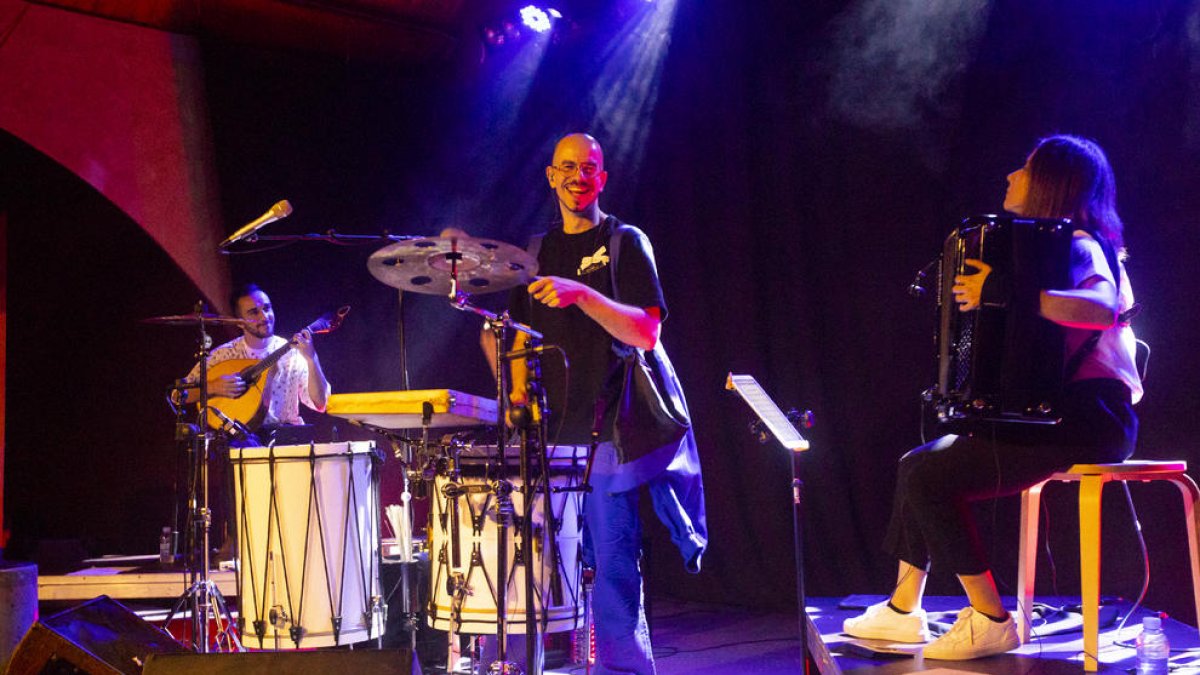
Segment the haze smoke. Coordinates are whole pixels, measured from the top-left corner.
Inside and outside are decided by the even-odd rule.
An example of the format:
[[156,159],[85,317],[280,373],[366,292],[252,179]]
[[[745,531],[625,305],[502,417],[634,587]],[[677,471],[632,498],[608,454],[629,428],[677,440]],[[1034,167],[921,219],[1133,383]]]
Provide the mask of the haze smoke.
[[860,127],[884,130],[902,130],[925,126],[931,117],[944,118],[957,111],[960,97],[952,89],[969,65],[988,20],[989,0],[865,0],[850,8],[835,24],[831,87],[829,105],[835,117]]

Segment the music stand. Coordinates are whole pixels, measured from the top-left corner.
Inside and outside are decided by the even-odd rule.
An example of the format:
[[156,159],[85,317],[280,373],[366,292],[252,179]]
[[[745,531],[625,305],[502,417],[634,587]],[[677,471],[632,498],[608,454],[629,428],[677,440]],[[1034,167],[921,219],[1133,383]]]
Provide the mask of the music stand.
[[[802,668],[807,672],[810,657],[821,673],[841,673],[826,648],[807,614],[803,566],[803,485],[799,472],[798,459],[801,452],[809,449],[809,443],[794,426],[792,416],[785,414],[756,381],[753,376],[728,373],[726,389],[734,391],[748,404],[759,420],[752,427],[764,443],[772,435],[785,449],[791,451],[793,523],[799,632]],[[811,413],[806,411],[795,418],[806,428],[811,428]]]

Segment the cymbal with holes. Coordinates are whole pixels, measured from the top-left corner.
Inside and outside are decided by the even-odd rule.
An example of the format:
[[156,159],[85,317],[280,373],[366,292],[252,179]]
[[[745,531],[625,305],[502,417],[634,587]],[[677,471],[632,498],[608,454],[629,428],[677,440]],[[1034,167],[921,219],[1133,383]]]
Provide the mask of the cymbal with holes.
[[387,245],[371,255],[368,261],[368,270],[377,279],[388,286],[417,293],[449,296],[455,279],[458,291],[474,294],[480,294],[505,290],[534,279],[538,266],[537,260],[526,251],[513,245],[490,239],[453,236],[415,239]]

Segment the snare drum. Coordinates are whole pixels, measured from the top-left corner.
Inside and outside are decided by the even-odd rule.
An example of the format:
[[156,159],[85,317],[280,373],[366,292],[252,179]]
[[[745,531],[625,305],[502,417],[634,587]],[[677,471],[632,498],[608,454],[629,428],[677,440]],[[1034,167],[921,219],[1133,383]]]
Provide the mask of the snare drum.
[[[497,496],[487,488],[491,486],[498,468],[498,457],[493,457],[494,447],[476,447],[459,455],[457,482],[448,471],[436,477],[432,498],[430,535],[431,587],[428,620],[432,628],[462,633],[495,634],[497,629],[498,545]],[[585,446],[558,446],[551,449],[549,466],[550,494],[556,550],[550,555],[543,491],[533,494],[533,540],[534,597],[531,605],[544,633],[555,633],[575,629],[582,616],[581,598],[582,492],[552,492],[556,488],[580,486],[588,453]],[[522,541],[519,523],[528,512],[524,507],[517,458],[510,456],[505,463],[508,480],[512,483],[513,525],[508,529],[506,601],[506,625],[509,633],[525,634],[525,552],[532,548]]]
[[380,582],[378,459],[373,441],[231,449],[239,556],[240,613],[244,621],[244,643],[250,647],[270,649],[312,648],[351,644],[381,636],[384,624]]

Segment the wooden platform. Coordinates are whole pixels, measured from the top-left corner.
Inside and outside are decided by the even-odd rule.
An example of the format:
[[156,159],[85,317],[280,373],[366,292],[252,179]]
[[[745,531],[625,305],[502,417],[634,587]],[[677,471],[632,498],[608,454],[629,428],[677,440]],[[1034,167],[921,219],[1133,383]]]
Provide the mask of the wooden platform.
[[[147,571],[142,567],[95,567],[64,575],[38,576],[38,601],[62,601],[89,600],[100,595],[106,595],[117,600],[174,598],[182,595],[189,585],[189,576],[182,571]],[[228,598],[236,597],[236,584],[234,571],[221,570],[210,572],[209,579],[215,582],[221,593]]]

